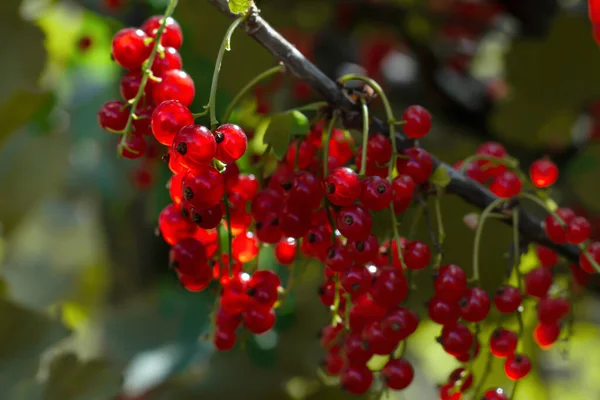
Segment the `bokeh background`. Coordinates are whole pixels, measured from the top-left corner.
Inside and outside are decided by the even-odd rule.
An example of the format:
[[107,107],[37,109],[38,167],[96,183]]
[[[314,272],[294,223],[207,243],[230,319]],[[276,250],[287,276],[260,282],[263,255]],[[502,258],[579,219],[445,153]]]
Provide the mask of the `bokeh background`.
[[[155,233],[157,214],[170,200],[165,186],[170,175],[158,149],[136,163],[116,157],[116,137],[99,129],[95,113],[105,101],[119,97],[118,84],[122,72],[110,58],[111,37],[120,27],[140,25],[147,17],[164,11],[166,0],[7,0],[0,2],[0,63],[0,399],[22,400],[193,399],[348,399],[317,367],[324,354],[316,335],[329,316],[315,292],[323,277],[318,263],[304,265],[297,288],[279,312],[276,330],[261,336],[247,335],[232,353],[217,354],[205,340],[215,293],[187,293],[167,268],[168,248]],[[414,102],[431,109],[435,125],[423,145],[447,162],[459,161],[485,140],[500,140],[525,168],[536,158],[549,154],[563,172],[553,197],[591,219],[595,228],[600,228],[600,90],[600,54],[592,36],[585,0],[355,0],[258,0],[262,15],[333,79],[349,72],[362,72],[382,82],[398,112]],[[530,302],[524,315],[528,329],[521,346],[534,359],[535,371],[518,386],[518,400],[578,400],[600,398],[600,314],[596,282],[589,280],[587,289],[576,290],[573,332],[549,351],[539,351],[530,336],[536,314]],[[229,21],[206,1],[181,0],[175,16],[184,29],[183,68],[195,79],[197,94],[192,111],[200,111],[207,100],[215,56]],[[408,343],[407,355],[417,366],[417,379],[407,391],[389,394],[391,399],[436,399],[436,388],[458,364],[433,340],[440,329],[424,322]],[[241,32],[233,37],[233,50],[226,54],[218,90],[218,110],[221,114],[235,93],[253,76],[276,63],[268,53]],[[237,121],[252,132],[264,114],[319,100],[305,85],[288,77],[261,86],[236,112]],[[457,198],[445,196],[442,205],[446,230],[445,259],[470,270],[473,233],[463,224],[463,215],[475,211]],[[492,292],[505,277],[509,264],[510,229],[492,222],[484,237],[481,263],[484,288]],[[422,314],[431,291],[428,273],[420,273],[411,305]],[[256,137],[241,169],[251,172],[263,143]],[[288,273],[275,262],[270,248],[261,249],[261,266]],[[488,383],[510,389],[497,362]],[[485,340],[498,322],[492,314],[480,336]],[[568,264],[562,261],[560,285],[568,289]],[[522,261],[525,270],[539,264],[532,251]],[[416,235],[429,242],[428,227],[423,218]]]

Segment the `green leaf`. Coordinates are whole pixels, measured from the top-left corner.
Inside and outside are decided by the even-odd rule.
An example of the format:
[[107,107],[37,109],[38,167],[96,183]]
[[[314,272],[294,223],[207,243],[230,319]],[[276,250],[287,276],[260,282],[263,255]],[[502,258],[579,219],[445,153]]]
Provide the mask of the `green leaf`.
[[263,139],[263,143],[267,145],[271,145],[273,151],[277,158],[281,160],[287,151],[291,137],[306,135],[310,129],[308,118],[299,111],[294,110],[289,112],[281,113],[273,115],[266,129]]
[[252,0],[229,0],[229,8],[232,13],[236,14],[240,14],[244,13],[250,8],[252,4]]
[[443,165],[439,165],[435,170],[431,176],[429,180],[431,183],[443,188],[445,187],[450,183],[451,179],[445,166]]

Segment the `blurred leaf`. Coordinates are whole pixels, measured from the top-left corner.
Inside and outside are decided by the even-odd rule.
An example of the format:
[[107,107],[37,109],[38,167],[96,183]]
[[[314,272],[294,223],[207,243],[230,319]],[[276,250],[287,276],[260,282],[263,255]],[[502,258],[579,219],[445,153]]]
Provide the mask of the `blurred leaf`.
[[43,107],[52,99],[50,93],[38,93],[20,90],[13,92],[7,100],[0,105],[0,120],[2,120],[2,124],[0,127],[0,146],[2,146],[5,138],[27,122]]
[[228,0],[229,4],[229,8],[232,13],[236,14],[240,14],[244,13],[251,7],[252,1],[253,0]]
[[80,361],[75,354],[69,353],[57,356],[51,363],[50,368],[50,374],[44,390],[43,400],[103,400],[111,398],[119,394],[121,383],[121,372],[108,362],[103,360]]
[[436,185],[442,188],[444,188],[449,184],[451,180],[449,176],[448,172],[445,166],[443,165],[439,165],[435,170],[431,176],[429,180],[432,184]]
[[567,166],[565,174],[567,183],[570,189],[578,198],[583,205],[591,211],[596,212],[600,211],[600,205],[598,201],[598,181],[600,178],[600,166],[599,162],[600,158],[600,145],[596,144],[586,146],[575,158],[573,158]]
[[584,102],[600,93],[600,59],[597,46],[593,41],[589,25],[585,23],[580,16],[563,14],[556,19],[548,36],[544,41],[521,39],[515,41],[507,57],[507,80],[513,89],[509,98],[497,107],[491,121],[494,127],[505,139],[522,146],[532,148],[542,146],[563,147],[571,143],[571,128],[576,119],[578,109]]
[[293,110],[294,111],[276,114],[272,116],[264,134],[263,143],[271,146],[273,151],[277,158],[281,160],[287,151],[291,137],[307,134],[310,128],[308,118],[299,111]]
[[[22,18],[19,12],[20,1],[1,1],[0,6],[0,37],[6,38],[0,50],[0,58],[2,62],[2,73],[0,77],[0,103],[4,103],[16,90],[30,89],[36,89],[38,85],[38,79],[44,67],[46,58],[46,52],[44,48],[44,36],[41,30],[36,26]],[[14,106],[11,111],[19,111]]]
[[2,320],[0,327],[0,367],[0,398],[6,398],[18,380],[34,376],[37,370],[41,354],[51,345],[68,335],[69,331],[59,323],[15,304],[5,299],[0,299],[0,313]]

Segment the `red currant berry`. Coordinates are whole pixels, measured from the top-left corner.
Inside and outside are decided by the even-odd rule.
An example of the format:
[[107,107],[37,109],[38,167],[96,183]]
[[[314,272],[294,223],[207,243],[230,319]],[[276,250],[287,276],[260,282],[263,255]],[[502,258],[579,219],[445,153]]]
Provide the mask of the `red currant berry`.
[[284,199],[283,195],[277,191],[270,188],[268,188],[261,191],[252,199],[251,204],[251,211],[252,215],[257,221],[266,215],[271,213],[275,210],[281,209],[283,207]]
[[461,400],[462,398],[462,392],[457,388],[454,387],[456,386],[452,383],[448,383],[441,386],[440,385],[439,392],[439,400]]
[[537,314],[538,322],[544,324],[556,324],[569,313],[570,309],[570,304],[566,299],[562,298],[556,298],[544,297],[538,302],[537,307]]
[[427,267],[430,261],[431,255],[429,247],[422,241],[409,241],[404,245],[403,252],[403,257],[405,264],[408,269],[415,270],[421,270]]
[[589,222],[585,217],[577,216],[570,221],[567,226],[566,235],[567,241],[573,244],[579,244],[589,239],[591,231],[591,226]]
[[360,202],[367,208],[374,211],[379,211],[387,208],[392,200],[392,189],[387,180],[377,176],[370,176],[362,180],[362,188],[360,196]]
[[351,135],[345,131],[341,129],[333,129],[329,143],[329,155],[336,158],[341,165],[347,164],[351,159],[354,153],[353,149],[354,141]]
[[361,183],[357,173],[346,167],[341,167],[334,170],[329,174],[324,181],[324,186],[326,195],[329,201],[334,204],[340,206],[348,206],[355,202],[359,197],[361,193]]
[[214,137],[210,131],[206,127],[198,125],[188,125],[180,130],[176,135],[173,141],[172,148],[172,152],[178,152],[181,156],[181,162],[193,169],[200,164],[209,164],[215,156],[217,147]]
[[419,318],[415,312],[403,307],[399,307],[389,312],[383,321],[382,325],[385,335],[392,337],[399,341],[407,338],[415,332],[419,324]]
[[414,370],[411,364],[404,359],[390,359],[381,371],[381,376],[386,386],[394,390],[402,390],[409,386],[413,380],[414,376]]
[[519,178],[516,174],[510,171],[505,171],[500,174],[495,176],[490,186],[490,191],[500,198],[511,198],[517,195],[521,192],[522,187],[522,183]]
[[362,265],[355,265],[344,270],[341,276],[341,284],[344,290],[352,296],[353,298],[357,296],[362,295],[368,292],[371,286],[372,280],[372,276],[366,267]]
[[320,330],[319,334],[320,344],[326,351],[331,352],[339,352],[340,348],[341,340],[343,337],[343,327],[342,323],[334,326],[332,325],[327,325]]
[[228,163],[236,161],[243,156],[246,151],[247,145],[247,137],[244,131],[239,126],[232,124],[225,124],[220,126],[215,130],[214,135],[217,145],[217,151],[216,158],[223,163]]
[[497,328],[492,334],[490,341],[490,351],[494,356],[502,358],[511,355],[515,352],[518,342],[518,337],[516,333],[510,330],[502,328]]
[[182,59],[179,53],[175,48],[171,47],[166,47],[163,52],[163,56],[159,55],[156,56],[153,63],[151,68],[153,75],[157,77],[161,77],[166,72],[172,70],[180,70],[183,68],[183,64]]
[[204,277],[208,279],[212,278],[212,272],[208,266],[205,247],[197,240],[190,238],[184,238],[178,242],[171,248],[169,256],[169,263],[170,267],[178,272],[178,274],[196,277]]
[[229,331],[229,330],[216,329],[214,333],[213,342],[216,349],[220,351],[227,351],[231,349],[235,346],[236,340],[236,334],[234,330]]
[[[154,108],[148,105],[149,106],[143,106],[138,108],[135,113],[138,118],[133,120],[132,123],[134,130],[135,134],[143,136],[148,136],[152,135],[151,126],[151,119]],[[150,154],[147,153],[147,158],[152,158]]]
[[152,115],[151,126],[154,136],[159,143],[167,146],[171,146],[176,135],[183,127],[194,124],[194,119],[192,114],[187,107],[178,101],[171,100],[163,103],[157,106]]
[[382,320],[373,320],[363,330],[363,338],[368,348],[372,350],[374,354],[385,355],[392,353],[397,346],[398,342],[393,335],[386,336],[382,324]]
[[491,389],[485,392],[481,400],[508,400],[508,398],[502,389],[498,388],[496,389]]
[[[165,27],[161,39],[161,45],[177,49],[181,48],[183,40],[183,33],[178,23],[173,18],[169,17],[166,21]],[[146,20],[140,28],[150,37],[155,38],[158,30],[163,22],[163,16],[153,16]]]
[[348,240],[346,247],[348,254],[354,262],[361,264],[369,263],[374,260],[377,256],[377,252],[379,247],[376,236],[370,233],[367,240]]
[[[220,301],[221,308],[230,315],[238,315],[246,310],[251,302],[251,298],[247,293],[247,283],[250,278],[247,274],[242,274],[238,273],[224,283],[223,284],[223,289]],[[223,264],[228,265],[229,258],[226,263],[224,257]]]
[[207,165],[203,165],[196,169],[188,171],[183,178],[182,183],[182,187],[184,198],[189,204],[198,209],[204,209],[215,205],[220,201],[224,194],[224,187],[223,178],[215,168]]
[[407,137],[414,139],[419,139],[427,135],[431,128],[431,115],[424,107],[417,105],[412,105],[407,108],[402,115],[402,119],[407,122],[402,127]]
[[362,205],[352,205],[344,207],[338,212],[336,224],[339,231],[346,238],[353,240],[366,240],[370,235],[373,223],[371,215]]
[[341,272],[350,267],[351,263],[351,259],[349,254],[346,248],[340,244],[335,245],[330,247],[327,252],[327,257],[325,261],[326,266],[336,272]]
[[460,310],[456,302],[447,301],[436,296],[434,296],[428,303],[428,314],[430,319],[436,323],[443,325],[453,324],[457,321],[460,315]]
[[279,219],[279,224],[282,234],[287,237],[298,238],[303,237],[307,233],[310,228],[311,224],[309,212],[311,210],[298,211],[300,210],[291,210],[286,207],[284,207]]
[[[386,314],[386,310],[382,307],[373,301],[373,299],[367,295],[359,297],[353,301],[349,313],[349,323],[352,332],[359,332],[372,322],[384,318]],[[331,282],[334,288],[335,286],[335,282]]]
[[244,234],[237,235],[232,242],[232,248],[233,258],[237,261],[243,263],[247,263],[255,259],[258,253],[258,241],[252,232],[249,231]]
[[402,155],[409,158],[402,157],[397,159],[396,165],[399,175],[407,175],[411,177],[416,184],[422,184],[427,182],[433,171],[433,162],[429,153],[425,149],[415,147],[407,149],[402,152]]
[[271,307],[274,305],[277,300],[279,287],[281,286],[281,282],[277,274],[269,270],[259,270],[252,275],[248,283],[248,289],[247,293],[257,302],[263,305]]
[[344,361],[341,355],[337,354],[339,353],[328,352],[324,360],[322,365],[325,373],[331,376],[337,376],[340,372],[344,365]]
[[168,244],[173,245],[182,239],[192,237],[196,234],[197,227],[187,219],[183,217],[181,212],[174,204],[170,204],[161,211],[159,218],[159,229],[163,238]]
[[109,101],[100,108],[97,115],[99,125],[104,129],[108,129],[116,131],[122,131],[126,126],[129,116],[129,111],[124,103],[117,101]]
[[[123,99],[126,101],[133,99],[137,96],[139,89],[141,85],[142,78],[142,74],[138,71],[130,71],[122,77],[120,83],[120,93]],[[144,97],[145,95],[147,100],[151,98],[152,83],[149,79],[145,86],[144,93]]]
[[513,286],[507,285],[503,285],[497,289],[494,298],[494,303],[499,312],[507,314],[514,312],[518,309],[521,304],[522,298],[522,294],[520,290]]
[[600,242],[592,242],[588,244],[587,249],[588,254],[586,255],[583,251],[579,257],[579,265],[582,270],[590,274],[598,272],[590,260],[593,260],[596,264],[600,263]]
[[[499,143],[489,141],[491,142],[486,142],[479,146],[476,152],[477,155],[482,155],[494,157],[500,159],[506,158],[508,154],[505,148]],[[482,164],[483,169],[491,176],[496,176],[500,174],[506,170],[506,166],[493,161],[488,161],[484,160]]]
[[574,212],[570,209],[566,208],[560,208],[556,210],[556,214],[561,218],[566,225],[563,227],[558,219],[554,218],[553,214],[548,214],[545,219],[545,230],[546,234],[551,241],[558,244],[562,244],[567,242],[567,228],[572,220],[576,217]]
[[274,244],[280,242],[282,235],[281,231],[279,227],[279,216],[274,213],[268,213],[259,219],[255,221],[256,236],[260,242],[265,243]]
[[546,296],[552,284],[552,275],[549,269],[543,268],[537,268],[527,273],[524,279],[525,291],[528,295],[540,298]]
[[197,210],[193,207],[190,208],[190,219],[200,227],[204,229],[212,229],[217,227],[221,221],[223,216],[223,207],[220,203],[206,209]]
[[362,335],[356,332],[352,331],[345,338],[343,347],[343,351],[345,358],[349,364],[356,365],[365,365],[373,355],[373,352],[362,338]]
[[340,373],[340,381],[342,389],[347,392],[354,395],[358,395],[366,393],[369,389],[373,381],[373,373],[364,365],[349,365],[344,367]]
[[255,334],[262,334],[273,328],[275,324],[275,311],[269,306],[265,306],[254,301],[243,314],[243,320],[244,324],[249,331]]
[[118,148],[121,152],[121,154],[124,158],[131,159],[136,159],[142,157],[145,153],[147,148],[147,144],[143,136],[133,132],[128,135],[123,135],[119,144]]
[[461,323],[457,322],[457,323],[446,325],[443,327],[441,335],[438,339],[446,352],[452,355],[461,355],[467,352],[472,348],[474,341],[474,337],[468,328],[468,327]]
[[287,206],[291,209],[308,209],[313,210],[318,208],[322,201],[324,193],[320,180],[308,171],[299,171],[293,175],[291,182],[291,186],[287,192]]
[[559,338],[561,329],[559,323],[553,323],[551,324],[537,324],[533,332],[533,336],[535,341],[539,347],[545,350],[551,347]]
[[558,167],[554,163],[548,159],[540,159],[533,162],[530,167],[529,171],[530,177],[532,181],[536,186],[540,188],[544,188],[553,185],[557,181],[559,173]]
[[217,311],[215,319],[215,324],[218,329],[226,331],[234,331],[240,326],[241,322],[241,315],[231,315],[227,313],[220,307]]
[[526,355],[518,354],[513,354],[507,358],[504,365],[504,369],[506,376],[510,379],[515,381],[524,378],[529,372],[531,368],[531,362]]
[[462,384],[458,388],[459,391],[463,392],[467,390],[472,386],[473,382],[473,375],[466,369],[461,367],[456,369],[450,373],[449,378],[447,382],[453,385],[462,381]]
[[475,338],[474,350],[473,347],[468,351],[461,354],[454,355],[455,358],[460,362],[465,363],[474,359],[479,355],[480,349],[480,344],[477,338]]
[[292,264],[295,258],[296,254],[296,241],[292,238],[282,238],[276,245],[274,250],[275,256],[278,262],[283,265],[288,265]]
[[536,248],[536,254],[540,262],[542,267],[546,268],[550,268],[558,263],[559,259],[558,255],[552,250],[544,246],[536,245],[535,250]]
[[[388,163],[391,158],[392,154],[392,147],[390,139],[386,136],[380,133],[378,133],[369,137],[367,141],[367,163],[379,164],[382,167],[386,169],[385,164]],[[357,155],[361,154],[361,152],[358,152]],[[357,165],[361,165],[359,162]]]
[[489,312],[491,305],[490,299],[487,293],[481,289],[476,287],[467,290],[466,295],[459,302],[461,316],[465,321],[472,322],[480,322],[486,317]]
[[377,274],[374,278],[374,282],[371,288],[370,294],[375,303],[385,308],[390,308],[397,305],[404,300],[408,291],[408,286],[405,278],[401,271],[393,267],[387,267],[385,268],[378,269]]
[[434,272],[434,288],[438,296],[449,301],[457,301],[465,295],[467,291],[467,277],[464,271],[457,265],[450,264],[442,266],[438,271]]
[[316,154],[317,148],[313,145],[306,141],[302,141],[300,144],[299,154],[298,151],[298,139],[291,142],[286,153],[285,158],[286,164],[289,168],[293,170],[296,163],[296,157],[298,160],[297,164],[299,169],[306,169],[310,166],[314,159]]
[[[413,180],[410,176],[406,175],[398,175],[392,182],[393,197],[394,201],[399,201],[407,199],[412,199],[415,189],[415,184]],[[397,214],[400,211],[396,210]]]
[[148,37],[143,30],[132,28],[125,28],[116,33],[112,42],[112,54],[115,60],[123,67],[130,70],[138,70],[142,65],[145,60],[149,58],[151,51],[150,45],[146,43]]
[[152,95],[154,103],[159,105],[165,101],[170,100],[176,100],[183,104],[184,106],[189,107],[194,100],[195,92],[194,82],[188,74],[182,70],[170,70],[163,73],[161,77],[161,81],[154,84]]

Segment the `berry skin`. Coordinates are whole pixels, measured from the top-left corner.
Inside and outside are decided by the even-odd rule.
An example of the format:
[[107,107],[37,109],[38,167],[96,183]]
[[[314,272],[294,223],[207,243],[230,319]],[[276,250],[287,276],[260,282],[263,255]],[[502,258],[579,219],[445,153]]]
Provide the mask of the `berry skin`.
[[100,108],[97,115],[99,125],[104,129],[109,129],[117,131],[122,131],[126,126],[129,115],[129,111],[124,103],[117,101],[109,101]]
[[[148,105],[146,106],[139,106],[135,113],[139,119],[133,119],[132,124],[135,134],[145,136],[152,136],[151,125],[151,117],[155,107]],[[146,158],[152,158],[148,153]]]
[[528,295],[540,298],[545,297],[552,284],[552,274],[548,269],[544,268],[537,268],[527,273],[524,279],[525,291]]
[[552,324],[556,324],[570,312],[570,304],[565,298],[556,298],[544,297],[537,303],[537,317],[539,323],[551,325]]
[[498,311],[502,313],[507,314],[515,312],[521,304],[522,298],[522,294],[520,290],[513,286],[508,285],[504,285],[499,287],[495,294],[494,299],[494,303]]
[[559,323],[553,323],[551,324],[537,324],[533,332],[533,336],[535,341],[539,347],[545,350],[550,348],[559,338],[561,329]]
[[288,265],[292,264],[295,258],[296,254],[296,241],[292,238],[282,238],[276,245],[274,250],[275,256],[278,262],[283,265]]
[[308,210],[301,211],[295,210],[291,210],[284,206],[279,218],[279,224],[281,231],[284,236],[291,237],[297,239],[304,236],[310,228],[311,224],[310,218]]
[[379,211],[388,207],[392,199],[392,189],[388,181],[378,176],[369,176],[362,180],[362,188],[360,196],[360,201],[368,210]]
[[431,254],[429,248],[424,242],[416,240],[418,241],[410,241],[404,245],[403,252],[403,257],[405,264],[408,269],[415,270],[422,270],[428,266],[431,258]]
[[170,204],[164,208],[159,215],[159,229],[163,238],[168,244],[173,245],[182,239],[194,236],[197,230],[196,226],[187,219],[183,217],[181,212],[175,204]]
[[278,290],[281,285],[281,282],[277,274],[269,270],[259,270],[253,274],[248,282],[248,288],[247,292],[256,302],[269,307],[273,306],[277,300],[278,296]]
[[586,218],[580,216],[576,216],[567,224],[566,237],[568,242],[574,244],[579,244],[585,241],[589,238],[591,231],[591,226],[589,222]]
[[491,305],[490,299],[487,293],[482,289],[475,287],[468,290],[465,297],[462,298],[459,303],[461,316],[465,321],[472,322],[480,322],[486,317],[489,312]]
[[353,138],[342,129],[333,129],[329,143],[329,155],[336,158],[341,166],[349,162],[354,152],[353,150],[354,142]]
[[261,191],[252,199],[251,204],[251,212],[252,216],[256,219],[261,219],[265,215],[272,212],[275,210],[279,209],[283,206],[284,200],[283,196],[278,191],[268,188]]
[[328,352],[323,362],[323,368],[326,374],[333,376],[337,376],[340,372],[344,365],[344,361],[341,355],[337,354],[339,353]]
[[518,354],[514,354],[507,358],[504,365],[504,369],[506,376],[510,379],[514,381],[519,380],[525,377],[529,372],[531,368],[531,362],[526,355]]
[[258,303],[251,303],[247,310],[243,314],[243,320],[244,324],[249,331],[255,334],[262,334],[273,328],[275,323],[275,313],[270,306],[265,306]]
[[430,319],[436,323],[443,325],[446,325],[456,323],[460,315],[460,310],[457,303],[444,300],[438,297],[434,296],[428,303],[428,314]]
[[374,354],[372,350],[365,343],[360,334],[355,332],[351,331],[345,338],[343,346],[343,352],[346,359],[349,364],[358,365],[365,365]]
[[291,187],[287,192],[287,206],[291,209],[302,209],[304,208],[314,210],[320,206],[324,195],[322,186],[319,179],[314,175],[307,171],[299,171],[293,175],[291,182]]
[[371,288],[370,294],[374,302],[385,308],[390,308],[397,305],[404,300],[408,291],[408,286],[405,278],[401,271],[393,267],[386,267],[378,270],[373,284]]
[[411,364],[404,359],[390,359],[381,371],[381,376],[386,386],[394,390],[402,390],[409,386],[414,377],[414,370]]
[[372,281],[372,277],[367,268],[363,265],[355,265],[344,270],[340,280],[342,286],[345,291],[350,294],[353,298],[357,296],[362,295],[368,292],[371,286]]
[[161,82],[155,83],[152,92],[152,97],[155,104],[160,104],[165,101],[170,100],[176,100],[182,103],[184,106],[189,107],[194,100],[195,92],[195,87],[194,82],[190,76],[183,70],[170,70],[163,73],[161,77]]
[[419,324],[419,318],[415,312],[411,310],[402,307],[398,307],[388,313],[382,323],[382,327],[385,335],[392,337],[397,341],[404,340],[415,332]]
[[492,334],[490,341],[490,351],[494,356],[502,358],[511,355],[515,352],[518,342],[518,337],[516,333],[510,330],[502,328],[497,328]]
[[282,235],[281,231],[279,227],[279,216],[274,213],[268,213],[263,216],[255,221],[256,235],[259,241],[265,243],[274,244],[280,242]]
[[501,388],[497,388],[499,389],[491,389],[485,392],[481,400],[508,400],[508,398]]
[[217,145],[217,149],[216,158],[223,163],[230,163],[235,161],[242,157],[246,151],[247,145],[247,137],[244,131],[239,126],[232,124],[225,124],[220,126],[215,130],[214,135]]
[[385,355],[392,353],[397,346],[398,342],[393,335],[387,336],[380,320],[373,320],[363,330],[363,337],[368,347],[372,350],[374,354]]
[[557,181],[559,173],[558,167],[553,162],[548,159],[540,159],[533,162],[530,167],[529,172],[530,177],[532,181],[537,187],[542,188],[548,187],[552,185]]
[[[489,141],[491,142],[486,142],[479,146],[475,154],[484,155],[494,157],[501,159],[505,158],[508,154],[505,148],[499,143]],[[483,169],[491,176],[496,176],[500,174],[506,170],[506,165],[494,165],[495,163],[491,161],[484,161],[482,164]]]
[[217,227],[221,221],[223,216],[223,208],[224,208],[221,204],[217,204],[207,209],[196,210],[194,207],[190,207],[190,219],[195,223],[201,228],[206,229],[212,229]]
[[340,373],[340,381],[342,389],[347,392],[354,395],[358,395],[366,393],[369,389],[373,381],[373,373],[364,365],[349,365],[344,367]]
[[212,274],[206,258],[206,248],[198,241],[191,238],[185,238],[176,243],[171,249],[169,255],[169,263],[170,267],[178,272],[178,274],[199,277],[205,277],[209,280],[212,276]]
[[411,177],[407,175],[399,175],[392,180],[393,200],[398,201],[405,199],[412,199],[414,193],[415,187],[415,183]]
[[198,125],[189,125],[182,128],[176,135],[173,141],[172,148],[172,152],[178,152],[181,156],[181,162],[190,168],[194,169],[198,164],[209,164],[215,156],[217,147],[214,136],[206,127]]
[[235,331],[231,331],[216,329],[214,333],[213,343],[216,349],[220,351],[227,351],[231,349],[235,346],[236,340],[236,335]]
[[182,128],[189,125],[193,125],[194,121],[192,114],[187,107],[178,101],[174,100],[170,100],[162,103],[157,106],[152,115],[151,126],[153,135],[159,143],[167,146],[171,146],[176,135]]
[[156,77],[160,77],[166,72],[170,70],[178,70],[182,69],[183,65],[182,59],[179,53],[176,48],[170,47],[166,47],[164,50],[164,58],[159,55],[156,56],[153,63],[151,68],[152,72]]
[[457,388],[456,390],[454,383],[447,383],[439,387],[439,399],[442,400],[461,400],[462,398],[462,392]]
[[587,255],[582,252],[579,258],[579,265],[583,271],[591,274],[598,272],[594,267],[587,256],[597,263],[600,263],[600,242],[592,242],[588,244],[587,249],[589,255]]
[[234,331],[240,326],[241,322],[241,317],[238,315],[232,315],[228,314],[221,308],[219,308],[216,315],[215,324],[218,329],[225,331]]
[[[378,132],[377,134],[370,136],[367,141],[367,164],[372,164],[376,167],[376,164],[383,166],[391,159],[392,153],[392,147],[390,139],[386,136]],[[361,152],[357,152],[357,155],[361,155]],[[359,162],[357,165],[361,165]],[[387,170],[388,169],[384,167]]]
[[412,105],[407,108],[402,115],[402,119],[407,122],[402,127],[407,137],[414,139],[419,139],[427,135],[431,128],[431,115],[426,109],[418,105]]
[[223,178],[216,169],[211,166],[203,165],[196,169],[188,171],[183,178],[182,185],[184,200],[192,206],[200,210],[213,206],[220,201],[224,194],[224,187]]
[[237,261],[243,263],[247,263],[255,259],[258,253],[258,241],[253,233],[248,231],[243,234],[238,235],[233,239],[232,244],[232,248],[233,258]]
[[461,323],[456,323],[444,326],[439,340],[446,352],[452,355],[461,355],[469,351],[473,347],[474,337],[468,328],[468,327]]
[[433,162],[429,153],[425,149],[413,147],[403,151],[401,154],[409,158],[398,158],[396,162],[396,166],[399,174],[409,175],[413,180],[415,184],[422,184],[427,182],[433,171]]
[[304,140],[300,144],[300,151],[298,156],[296,156],[298,149],[298,139],[291,141],[286,153],[285,158],[286,163],[293,171],[296,161],[296,157],[298,157],[298,169],[306,169],[310,166],[314,159],[317,148],[309,142]]
[[[126,101],[133,99],[137,96],[139,89],[141,85],[142,78],[142,74],[138,71],[130,71],[122,77],[120,83],[120,93],[123,99]],[[148,100],[151,95],[152,85],[152,81],[148,80],[145,87],[144,91],[144,95]]]
[[131,159],[136,159],[142,157],[145,153],[147,148],[147,144],[143,136],[139,134],[135,133],[131,133],[128,135],[124,135],[121,139],[120,144],[118,148],[121,150],[121,154],[124,158]]
[[536,245],[535,250],[536,248],[536,254],[540,262],[542,267],[546,268],[550,268],[558,263],[559,259],[558,255],[552,250],[544,246]]
[[350,255],[347,248],[338,243],[330,247],[327,251],[327,256],[325,262],[326,266],[336,272],[341,272],[348,268],[351,264],[351,260]]
[[494,177],[489,189],[493,193],[497,196],[501,198],[511,198],[517,195],[521,192],[522,187],[522,183],[516,174],[510,171],[505,171],[500,174]]
[[562,244],[567,243],[567,228],[572,220],[576,217],[574,212],[570,209],[566,208],[560,208],[556,210],[556,214],[561,218],[566,225],[566,227],[563,227],[558,220],[554,218],[553,214],[548,214],[545,219],[545,223],[544,226],[546,234],[551,241],[558,244]]
[[355,202],[359,197],[361,193],[361,183],[357,173],[346,167],[335,168],[324,181],[324,187],[326,195],[329,201],[335,205],[340,206],[348,206]]
[[461,387],[456,388],[462,392],[468,390],[472,386],[473,382],[473,375],[466,369],[461,367],[456,369],[449,375],[448,382],[454,386],[457,382],[463,381]]
[[114,58],[123,68],[131,70],[138,70],[142,65],[145,60],[149,58],[151,51],[151,46],[145,43],[145,41],[148,37],[143,30],[132,28],[125,28],[116,33],[112,42],[112,54]]
[[322,348],[329,352],[339,352],[341,344],[339,339],[343,338],[343,324],[339,324],[335,326],[327,325],[320,330],[319,334],[320,344]]
[[364,264],[371,262],[376,258],[379,246],[375,235],[370,234],[367,240],[349,240],[346,246],[349,256],[353,259],[355,263]]
[[[173,18],[169,17],[166,22],[164,31],[161,37],[161,45],[168,47],[172,47],[178,50],[180,49],[183,41],[183,34],[179,25]],[[162,21],[163,16],[153,16],[148,19],[142,24],[141,29],[150,37],[155,38]]]
[[[353,301],[350,310],[349,320],[351,331],[360,332],[369,324],[374,321],[384,318],[386,314],[386,309],[374,302],[372,298],[366,295],[359,297]],[[385,330],[385,326],[383,326],[384,334],[387,335],[387,331]],[[335,287],[335,283],[332,281],[333,287]]]
[[351,240],[366,240],[370,235],[373,223],[371,215],[362,205],[352,205],[341,208],[337,216],[336,225],[340,233],[345,237]]
[[434,288],[438,296],[449,301],[457,301],[465,295],[467,290],[467,277],[464,271],[457,265],[449,264],[441,267],[434,275]]
[[[227,281],[223,285],[222,294],[220,298],[220,305],[224,312],[228,313],[230,315],[234,316],[238,315],[246,310],[251,302],[251,298],[247,293],[247,282],[249,278],[247,275],[237,273],[230,279],[227,273]],[[224,266],[230,264],[224,261],[229,259],[223,259]]]

